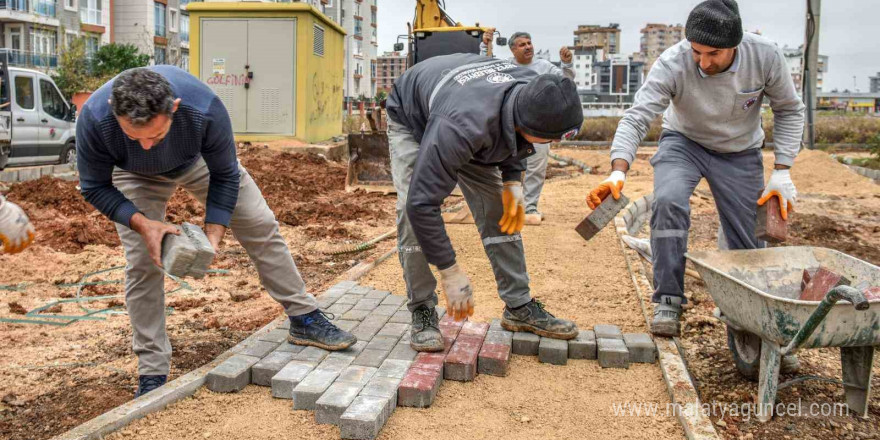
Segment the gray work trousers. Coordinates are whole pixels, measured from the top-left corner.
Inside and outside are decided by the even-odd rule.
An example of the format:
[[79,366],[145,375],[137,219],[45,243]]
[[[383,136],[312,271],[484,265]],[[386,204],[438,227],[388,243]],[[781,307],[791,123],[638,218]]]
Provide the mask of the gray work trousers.
[[[278,224],[255,182],[243,167],[239,165],[241,174],[239,196],[230,224],[233,234],[245,249],[256,267],[262,283],[272,298],[279,302],[290,317],[317,310],[317,300],[306,291],[304,282],[280,233]],[[133,350],[139,357],[139,375],[165,375],[169,374],[172,349],[165,327],[164,273],[152,261],[140,234],[120,224],[116,225],[126,256],[125,281],[126,304],[133,332],[132,340]],[[206,204],[210,174],[204,159],[199,159],[191,168],[176,178],[141,175],[115,168],[112,182],[149,220],[164,221],[167,202],[179,185],[195,197],[202,205]]]
[[[503,187],[500,171],[495,167],[467,164],[458,172],[458,182],[481,236],[483,245],[494,272],[499,295],[508,307],[519,307],[531,301],[528,275],[525,262],[524,250],[520,234],[508,235],[501,232],[498,223],[503,213],[502,195]],[[408,295],[408,307],[411,312],[422,305],[435,306],[438,302],[436,291],[437,283],[413,231],[406,213],[407,196],[420,145],[405,126],[389,120],[388,129],[393,181],[398,197],[396,208],[397,216],[399,259],[402,266]]]
[[653,303],[685,303],[684,288],[685,255],[690,224],[690,198],[702,178],[706,178],[716,203],[724,238],[729,249],[748,249],[763,248],[766,244],[756,238],[755,233],[758,200],[764,188],[763,157],[760,149],[751,149],[737,153],[719,153],[705,148],[675,131],[663,131],[658,150],[650,162],[654,169],[654,198],[651,221],[651,245],[653,256],[654,288]]
[[527,158],[527,168],[525,174],[524,183],[525,213],[538,213],[538,204],[545,180],[549,154],[550,144],[533,144],[535,154]]

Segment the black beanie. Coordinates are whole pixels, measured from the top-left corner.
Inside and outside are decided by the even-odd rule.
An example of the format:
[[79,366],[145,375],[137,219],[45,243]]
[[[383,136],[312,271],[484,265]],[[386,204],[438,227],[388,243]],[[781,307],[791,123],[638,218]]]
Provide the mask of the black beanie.
[[551,74],[544,74],[535,78],[523,86],[516,97],[514,112],[515,124],[524,133],[544,139],[559,139],[572,130],[580,129],[583,122],[583,111],[576,86],[571,79]]
[[699,4],[691,11],[686,24],[686,37],[688,41],[719,49],[733,48],[739,45],[743,36],[743,28],[736,0],[708,0]]

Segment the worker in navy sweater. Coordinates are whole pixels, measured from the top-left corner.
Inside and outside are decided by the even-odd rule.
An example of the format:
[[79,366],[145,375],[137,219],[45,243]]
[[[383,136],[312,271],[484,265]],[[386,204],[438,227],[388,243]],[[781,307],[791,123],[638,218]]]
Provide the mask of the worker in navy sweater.
[[166,205],[176,188],[182,187],[205,206],[205,233],[216,250],[229,227],[253,261],[264,287],[284,308],[291,322],[289,339],[291,343],[337,350],[349,348],[357,338],[333,325],[319,309],[315,298],[308,294],[274,216],[253,179],[237,160],[232,126],[227,110],[210,88],[181,69],[171,66],[155,66],[125,71],[96,91],[84,105],[77,123],[77,151],[82,193],[86,200],[115,222],[127,259],[125,282],[126,304],[133,331],[133,349],[139,359],[139,384],[136,397],[164,385],[168,374],[172,348],[165,329],[165,304],[161,258],[161,243],[165,234],[177,234],[177,228],[164,222]]

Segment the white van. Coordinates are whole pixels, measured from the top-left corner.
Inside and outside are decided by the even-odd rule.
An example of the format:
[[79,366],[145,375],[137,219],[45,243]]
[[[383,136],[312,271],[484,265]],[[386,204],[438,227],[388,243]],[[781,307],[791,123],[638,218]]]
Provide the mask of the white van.
[[51,77],[39,71],[15,67],[8,67],[5,57],[0,53],[0,171],[7,166],[58,164],[68,163],[75,167],[76,154],[75,143],[75,107],[67,103]]

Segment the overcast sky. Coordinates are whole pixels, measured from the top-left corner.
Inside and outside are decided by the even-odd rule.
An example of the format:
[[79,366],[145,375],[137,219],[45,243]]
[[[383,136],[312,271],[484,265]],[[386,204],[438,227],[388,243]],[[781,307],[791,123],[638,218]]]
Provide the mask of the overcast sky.
[[[619,23],[621,28],[622,53],[630,54],[639,50],[640,29],[648,22],[675,24],[685,24],[689,12],[700,0],[447,0],[446,11],[456,20],[466,25],[472,25],[477,22],[484,26],[495,26],[505,37],[519,30],[531,32],[536,49],[550,49],[553,60],[558,60],[558,49],[563,45],[573,45],[573,32],[579,24],[598,24]],[[829,71],[826,75],[824,90],[854,88],[855,75],[855,88],[868,92],[868,76],[873,76],[880,72],[880,45],[877,19],[880,15],[880,0],[824,0],[820,17],[820,53],[829,56]],[[745,29],[752,31],[757,30],[780,45],[797,46],[804,43],[806,0],[739,0],[740,11]],[[390,51],[398,35],[406,33],[406,23],[412,21],[416,0],[378,0],[378,33],[379,53]],[[507,57],[510,52],[506,48],[496,52],[496,56]]]

